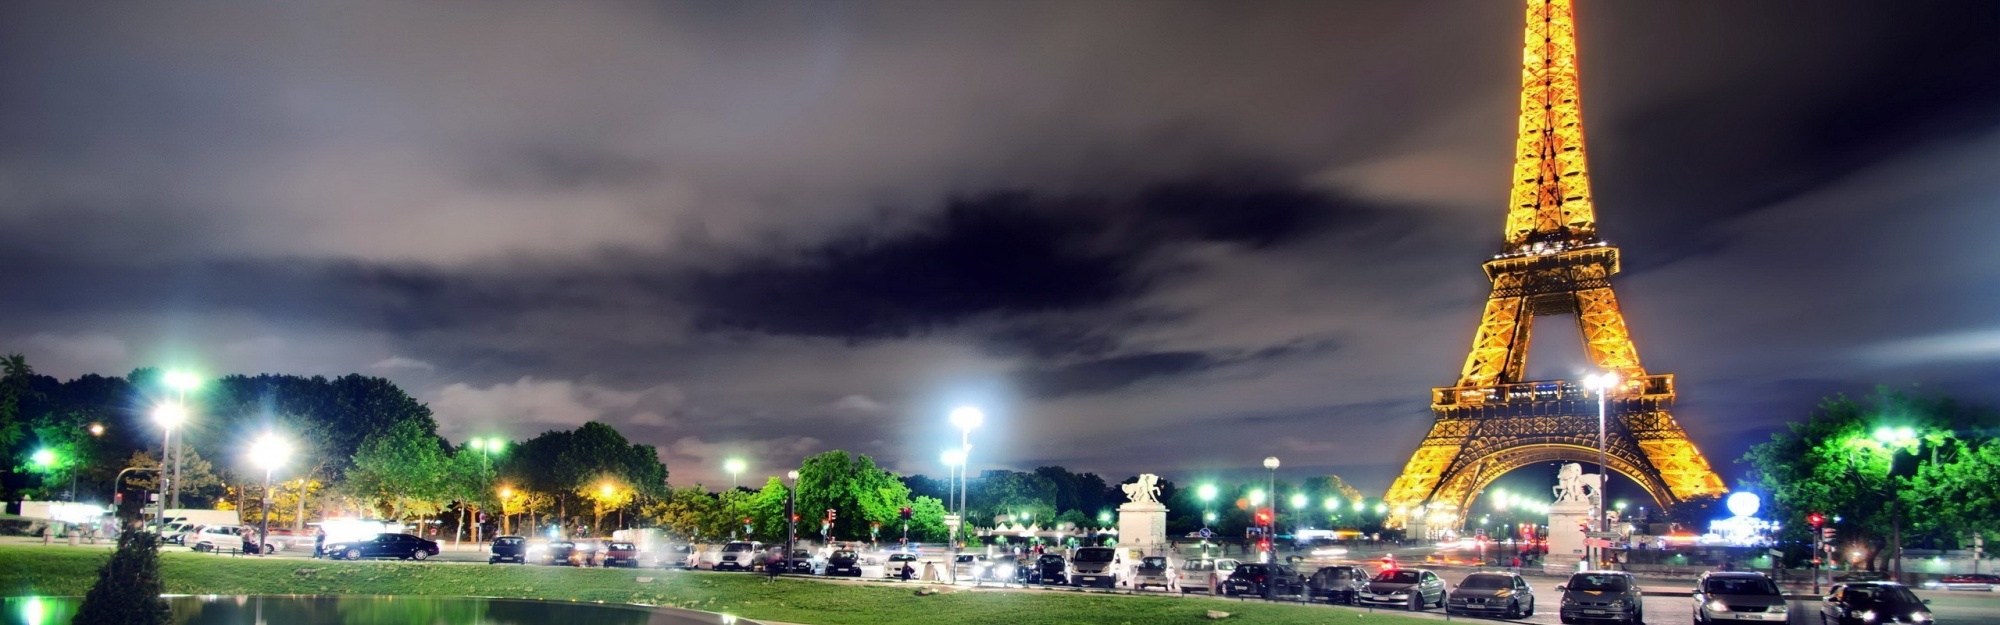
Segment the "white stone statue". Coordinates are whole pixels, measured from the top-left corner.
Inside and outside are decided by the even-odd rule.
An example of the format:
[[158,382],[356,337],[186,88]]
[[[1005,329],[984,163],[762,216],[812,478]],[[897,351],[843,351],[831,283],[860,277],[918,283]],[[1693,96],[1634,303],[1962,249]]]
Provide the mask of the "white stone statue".
[[1594,502],[1601,494],[1602,474],[1584,474],[1580,464],[1570,463],[1562,466],[1558,474],[1558,485],[1554,487],[1555,502]]
[[1153,474],[1141,474],[1135,483],[1121,486],[1131,503],[1158,503],[1157,497],[1159,490],[1157,484],[1158,476]]

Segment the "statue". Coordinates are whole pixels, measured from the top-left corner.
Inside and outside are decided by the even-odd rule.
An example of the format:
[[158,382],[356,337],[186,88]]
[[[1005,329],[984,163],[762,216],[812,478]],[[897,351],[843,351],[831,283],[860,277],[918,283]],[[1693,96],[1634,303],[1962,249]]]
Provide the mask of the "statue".
[[1562,466],[1558,474],[1558,485],[1554,487],[1555,502],[1594,502],[1601,494],[1602,474],[1583,474],[1580,464],[1570,463]]
[[1121,486],[1131,503],[1158,503],[1157,497],[1159,490],[1157,484],[1158,476],[1153,474],[1143,474],[1138,477],[1137,482]]

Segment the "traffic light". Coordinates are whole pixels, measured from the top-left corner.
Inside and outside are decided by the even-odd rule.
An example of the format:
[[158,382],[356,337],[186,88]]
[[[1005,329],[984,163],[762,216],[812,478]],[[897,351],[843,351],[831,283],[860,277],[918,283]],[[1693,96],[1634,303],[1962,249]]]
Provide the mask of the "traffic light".
[[1835,538],[1837,534],[1836,528],[1830,527],[1820,528],[1823,542],[1832,542]]
[[837,518],[837,514],[835,509],[826,509],[825,523],[831,523]]
[[911,519],[913,515],[913,508],[908,506],[900,508],[899,513],[901,519],[906,521]]
[[1808,515],[1807,520],[1809,525],[1814,528],[1818,528],[1822,527],[1825,521],[1825,517],[1821,513],[1813,512]]
[[1271,515],[1269,509],[1259,509],[1254,516],[1258,525],[1269,525],[1271,520]]

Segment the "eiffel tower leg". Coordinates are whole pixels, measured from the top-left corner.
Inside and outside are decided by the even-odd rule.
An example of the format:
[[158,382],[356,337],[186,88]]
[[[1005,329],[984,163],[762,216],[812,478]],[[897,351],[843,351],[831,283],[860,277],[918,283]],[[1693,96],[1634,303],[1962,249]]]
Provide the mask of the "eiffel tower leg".
[[1600,369],[1615,372],[1624,380],[1631,380],[1645,374],[1613,291],[1610,287],[1600,287],[1576,291],[1576,317],[1589,360]]
[[1519,296],[1505,297],[1497,294],[1502,289],[1512,289],[1519,280],[1517,276],[1503,276],[1494,282],[1496,294],[1489,298],[1481,319],[1481,324],[1461,374],[1459,385],[1463,387],[1478,387],[1518,381],[1523,374],[1532,320],[1524,298]]
[[1422,506],[1430,501],[1443,480],[1445,472],[1467,446],[1472,428],[1472,420],[1439,417],[1384,498],[1384,502],[1393,509],[1388,524],[1392,527],[1406,527],[1403,522]]

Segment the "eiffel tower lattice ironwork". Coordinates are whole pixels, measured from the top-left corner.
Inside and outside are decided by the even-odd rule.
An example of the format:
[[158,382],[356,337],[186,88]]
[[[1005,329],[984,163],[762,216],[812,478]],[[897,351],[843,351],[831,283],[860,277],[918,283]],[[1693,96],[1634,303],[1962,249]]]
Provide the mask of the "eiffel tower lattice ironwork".
[[1475,340],[1455,386],[1433,389],[1434,425],[1384,499],[1395,508],[1391,525],[1413,522],[1459,527],[1477,494],[1489,483],[1516,468],[1563,459],[1595,466],[1598,458],[1597,397],[1578,380],[1524,380],[1533,319],[1546,315],[1574,314],[1590,362],[1620,380],[1607,394],[1606,456],[1610,469],[1639,483],[1662,507],[1698,495],[1725,492],[1722,482],[1671,415],[1675,394],[1672,374],[1650,374],[1643,368],[1609,280],[1619,269],[1619,250],[1598,237],[1585,163],[1573,0],[1527,0],[1519,133],[1503,250],[1482,266],[1493,285]]

